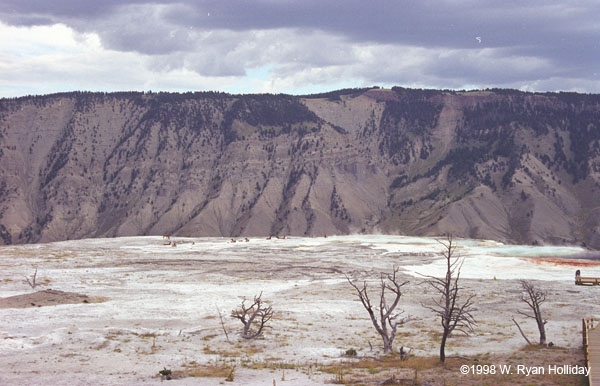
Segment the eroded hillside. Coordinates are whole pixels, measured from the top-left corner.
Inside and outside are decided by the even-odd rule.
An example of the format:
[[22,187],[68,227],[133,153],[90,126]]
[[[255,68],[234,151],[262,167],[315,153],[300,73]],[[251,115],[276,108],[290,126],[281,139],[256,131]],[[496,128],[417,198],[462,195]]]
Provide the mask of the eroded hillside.
[[0,242],[5,244],[109,236],[168,234],[199,236],[313,235],[381,232],[428,236],[452,231],[455,235],[523,243],[580,244],[600,248],[600,96],[567,93],[537,94],[503,90],[460,92],[393,88],[344,90],[305,97],[278,95],[233,95],[218,93],[73,93],[0,100]]

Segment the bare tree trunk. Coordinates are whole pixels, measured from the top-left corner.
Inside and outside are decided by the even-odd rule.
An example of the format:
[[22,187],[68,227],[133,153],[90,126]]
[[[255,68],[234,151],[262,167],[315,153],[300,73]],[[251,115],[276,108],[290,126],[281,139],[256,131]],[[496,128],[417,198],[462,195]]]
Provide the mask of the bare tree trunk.
[[386,354],[392,352],[392,343],[389,338],[385,335],[382,335],[382,338],[384,346],[384,354]]
[[538,326],[540,337],[539,344],[542,345],[546,345],[546,341],[545,324],[544,325],[543,321],[538,321]]
[[440,345],[440,360],[441,362],[445,362],[445,347],[448,334],[445,330],[444,333],[443,333]]

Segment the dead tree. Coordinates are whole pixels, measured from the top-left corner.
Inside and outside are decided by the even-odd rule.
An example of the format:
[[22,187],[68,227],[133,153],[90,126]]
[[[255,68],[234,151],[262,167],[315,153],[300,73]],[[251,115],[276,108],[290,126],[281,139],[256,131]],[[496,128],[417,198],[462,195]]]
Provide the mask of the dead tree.
[[[231,317],[238,319],[243,323],[242,339],[252,339],[262,334],[262,332],[265,327],[266,323],[270,321],[273,315],[273,311],[271,306],[266,307],[261,298],[262,296],[262,291],[259,295],[254,297],[254,302],[248,307],[246,307],[245,302],[247,300],[243,300],[240,309],[232,310]],[[257,325],[259,327],[253,327],[253,325]]]
[[25,278],[27,282],[33,290],[37,285],[36,280],[37,272],[37,268],[36,268],[34,273],[32,277],[32,278],[31,282],[28,277],[25,277]]
[[455,330],[463,333],[467,335],[472,332],[476,321],[473,316],[473,312],[476,311],[473,302],[474,295],[468,296],[464,302],[459,301],[459,295],[464,288],[459,285],[460,273],[464,260],[458,256],[454,257],[456,246],[453,241],[453,237],[449,234],[445,241],[437,241],[444,246],[442,253],[446,263],[446,275],[443,279],[428,275],[420,275],[427,278],[426,283],[430,285],[439,296],[439,298],[433,298],[433,305],[424,305],[422,306],[430,310],[440,318],[442,329],[442,334],[440,346],[440,361],[445,362],[445,348],[447,340]]
[[[363,281],[362,288],[352,282],[346,274],[346,278],[350,284],[356,291],[359,298],[362,304],[368,313],[374,327],[381,337],[383,341],[384,349],[384,353],[389,353],[393,351],[392,346],[398,326],[402,325],[408,321],[409,317],[400,318],[404,311],[394,312],[402,295],[401,288],[409,282],[407,281],[401,282],[397,277],[398,267],[393,267],[393,274],[381,274],[380,281],[379,307],[378,308],[379,318],[377,317],[367,291],[367,282]],[[390,304],[386,298],[386,289],[394,295]]]
[[543,319],[541,308],[540,309],[541,304],[545,302],[547,294],[546,292],[539,289],[530,281],[524,280],[519,281],[524,292],[521,296],[521,300],[527,304],[533,313],[529,313],[517,310],[517,313],[526,317],[534,319],[537,324],[539,332],[539,345],[546,345],[546,340],[545,325],[548,321]]

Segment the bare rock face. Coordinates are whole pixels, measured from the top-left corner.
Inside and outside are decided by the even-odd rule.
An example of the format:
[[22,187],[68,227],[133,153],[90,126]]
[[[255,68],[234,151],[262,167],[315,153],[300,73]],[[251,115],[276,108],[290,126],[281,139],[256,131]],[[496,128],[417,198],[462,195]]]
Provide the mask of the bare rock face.
[[260,95],[239,96],[219,93],[71,93],[0,100],[0,243],[7,244],[112,236],[167,234],[186,236],[218,236],[321,235],[380,232],[414,235],[438,235],[449,232],[457,236],[494,239],[514,243],[580,244],[600,248],[600,96],[567,93],[537,94],[503,90],[459,92],[394,88],[344,90],[312,96]]

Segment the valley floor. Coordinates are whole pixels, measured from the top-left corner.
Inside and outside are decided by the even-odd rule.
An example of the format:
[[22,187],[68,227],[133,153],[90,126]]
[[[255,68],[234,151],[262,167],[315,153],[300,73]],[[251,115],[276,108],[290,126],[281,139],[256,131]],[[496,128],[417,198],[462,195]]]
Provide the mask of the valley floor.
[[[553,365],[582,365],[581,322],[583,317],[600,316],[600,287],[574,286],[574,271],[579,268],[585,276],[600,276],[600,262],[569,259],[585,251],[576,247],[542,247],[508,246],[489,241],[459,239],[457,252],[465,259],[461,276],[465,294],[475,294],[477,330],[469,336],[453,335],[447,346],[448,363],[442,368],[434,358],[439,352],[440,323],[422,304],[431,304],[434,294],[419,274],[442,276],[441,244],[430,238],[361,235],[322,238],[256,239],[234,243],[222,238],[176,238],[177,247],[166,245],[161,237],[137,237],[72,241],[44,244],[0,247],[0,297],[8,299],[0,300],[0,384],[57,385],[110,385],[157,384],[164,382],[158,372],[164,368],[172,370],[172,384],[222,385],[228,376],[238,385],[305,385],[337,382],[379,384],[393,375],[409,384],[416,379],[423,384],[518,384],[578,384],[586,380],[577,375],[517,374],[519,364],[531,369]],[[394,348],[407,347],[413,356],[404,362],[395,357],[381,359],[381,342],[344,274],[360,281],[367,280],[374,292],[381,272],[389,272],[396,264],[403,279],[409,280],[399,305],[412,319],[399,331]],[[524,348],[524,341],[510,318],[515,317],[531,340],[538,338],[535,323],[518,315],[517,310],[524,311],[518,279],[532,279],[549,294],[543,306],[548,338],[555,345],[551,348]],[[232,309],[261,292],[276,313],[262,338],[251,341],[240,339],[241,322],[228,317]],[[513,375],[460,375],[459,366],[511,364]],[[31,289],[23,277],[31,277],[37,267],[37,289]],[[219,317],[221,312],[231,342],[226,339]],[[351,347],[358,352],[356,359],[343,355]],[[53,293],[32,295],[35,291],[53,289]]]

